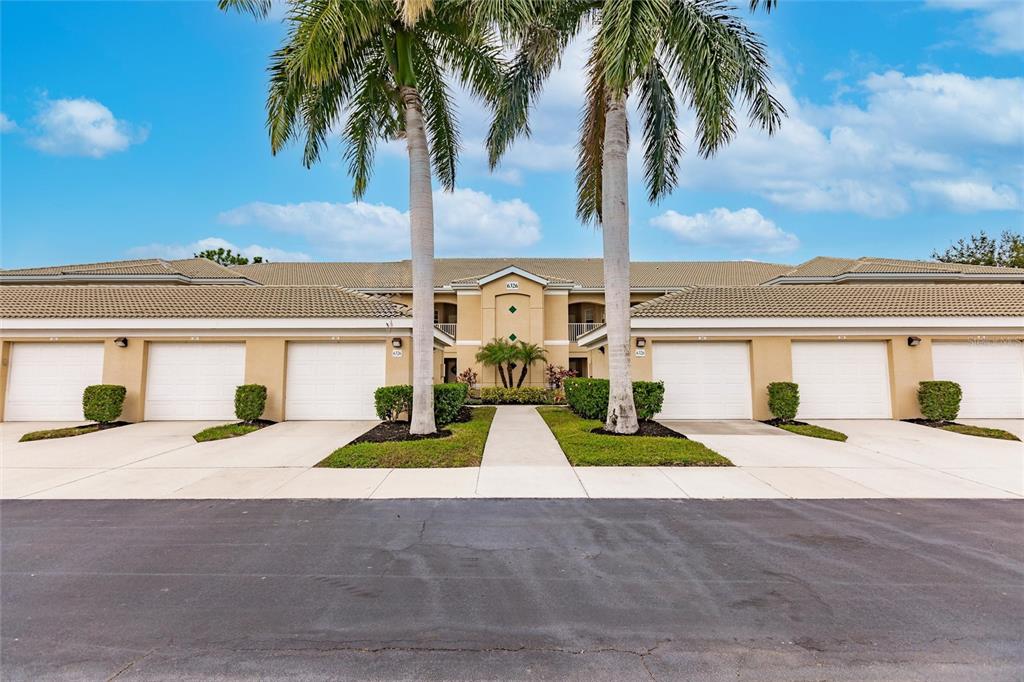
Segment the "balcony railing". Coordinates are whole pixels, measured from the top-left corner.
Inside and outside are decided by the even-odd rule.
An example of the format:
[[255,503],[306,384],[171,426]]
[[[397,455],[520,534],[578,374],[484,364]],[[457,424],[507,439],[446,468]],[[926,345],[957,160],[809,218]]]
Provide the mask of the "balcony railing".
[[603,322],[591,322],[577,323],[569,322],[569,341],[574,342],[581,336],[591,331],[604,324]]
[[453,339],[456,335],[456,331],[457,323],[435,323],[435,327],[445,333],[453,337]]

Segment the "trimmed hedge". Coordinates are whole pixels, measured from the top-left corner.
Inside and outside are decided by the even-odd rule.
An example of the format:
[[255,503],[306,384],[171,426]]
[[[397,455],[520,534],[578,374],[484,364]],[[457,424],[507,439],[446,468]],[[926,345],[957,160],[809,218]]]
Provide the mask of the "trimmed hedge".
[[956,382],[948,381],[923,381],[919,383],[918,394],[918,401],[922,413],[927,420],[937,422],[955,420],[959,412],[962,395],[961,387]]
[[267,388],[263,385],[253,384],[237,386],[234,401],[235,417],[246,423],[251,423],[260,419],[264,411],[267,398]]
[[[441,427],[451,423],[457,418],[468,397],[469,391],[468,385],[462,383],[434,384],[434,413],[436,426]],[[413,398],[413,388],[410,384],[379,387],[375,392],[375,408],[378,418],[384,421],[397,421],[402,414],[411,414]]]
[[794,420],[798,411],[800,398],[798,384],[791,382],[773,382],[768,385],[768,405],[771,412],[776,418],[786,421]]
[[126,387],[118,385],[101,385],[89,385],[84,389],[82,402],[85,419],[98,422],[102,424],[114,422],[121,414],[126,394]]
[[[610,382],[606,379],[582,378],[565,378],[564,383],[565,396],[568,404],[574,412],[585,419],[592,419],[602,421],[606,420],[610,389]],[[633,395],[638,418],[645,421],[650,420],[662,409],[664,394],[664,384],[660,382],[633,381]]]
[[552,391],[537,387],[520,387],[516,388],[486,387],[480,390],[480,399],[483,404],[526,404],[545,405],[554,403]]

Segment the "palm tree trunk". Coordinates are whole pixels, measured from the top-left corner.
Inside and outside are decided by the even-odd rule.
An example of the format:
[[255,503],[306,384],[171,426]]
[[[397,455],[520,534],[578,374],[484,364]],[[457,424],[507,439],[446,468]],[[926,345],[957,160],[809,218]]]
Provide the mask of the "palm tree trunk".
[[410,429],[410,434],[428,434],[436,432],[433,399],[433,328],[434,232],[430,160],[427,140],[424,128],[421,98],[416,88],[402,85],[400,92],[405,109],[406,135],[410,172],[409,195],[411,238],[413,333],[413,401]]
[[530,365],[529,363],[524,363],[523,367],[520,374],[518,381],[516,385],[517,388],[521,387],[527,375]]
[[503,387],[507,388],[508,384],[505,373],[503,365],[499,363],[497,367],[501,380]]
[[609,96],[607,105],[602,164],[602,227],[603,237],[606,323],[608,342],[608,359],[610,386],[609,400],[605,430],[625,434],[636,433],[639,428],[633,396],[630,370],[629,239],[628,174],[627,162],[628,136],[625,95]]

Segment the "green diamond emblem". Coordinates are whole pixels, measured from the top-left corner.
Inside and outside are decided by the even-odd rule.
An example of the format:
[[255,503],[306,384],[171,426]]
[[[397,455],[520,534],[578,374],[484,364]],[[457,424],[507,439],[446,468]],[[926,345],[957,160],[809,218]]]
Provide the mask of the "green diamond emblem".
[[514,305],[509,307],[509,312],[514,314],[517,310],[517,309]]
[[509,339],[512,341],[516,341],[517,339],[517,337],[515,333],[511,333],[513,334],[510,334]]

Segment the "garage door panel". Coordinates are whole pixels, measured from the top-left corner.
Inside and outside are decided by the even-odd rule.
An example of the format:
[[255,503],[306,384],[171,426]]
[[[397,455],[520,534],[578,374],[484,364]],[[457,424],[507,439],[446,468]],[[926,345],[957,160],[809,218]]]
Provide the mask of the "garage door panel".
[[932,344],[933,360],[933,374],[935,379],[954,381],[960,385],[963,393],[959,417],[965,418],[1024,418],[1024,342],[943,342],[937,341]]
[[9,421],[83,420],[82,396],[86,386],[102,383],[104,347],[102,343],[13,343],[11,349],[4,418]]
[[356,419],[375,419],[374,391],[385,383],[385,348],[383,342],[353,342],[331,343],[297,342],[288,344],[287,378],[285,415],[288,420]]
[[245,360],[245,345],[240,343],[152,343],[149,348],[145,417],[149,420],[203,420],[234,419],[234,390],[244,382]]
[[666,387],[663,409],[658,416],[664,419],[750,419],[752,414],[749,357],[749,345],[744,342],[711,342],[705,343],[683,342],[658,342],[653,347],[653,375],[655,380],[664,382]]
[[821,342],[806,342],[792,343],[793,381],[799,385],[800,399],[798,418],[873,418],[888,419],[892,415],[887,344],[881,341]]

